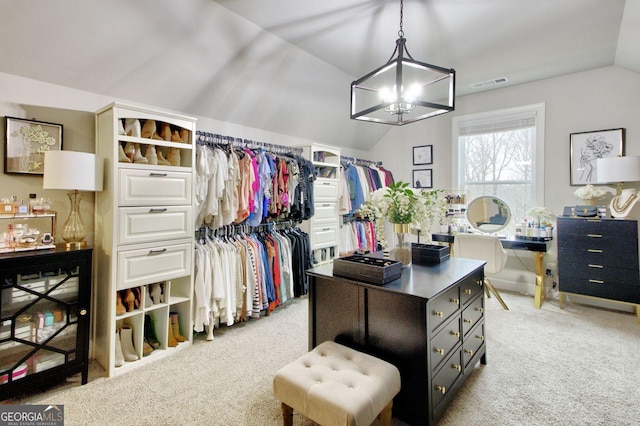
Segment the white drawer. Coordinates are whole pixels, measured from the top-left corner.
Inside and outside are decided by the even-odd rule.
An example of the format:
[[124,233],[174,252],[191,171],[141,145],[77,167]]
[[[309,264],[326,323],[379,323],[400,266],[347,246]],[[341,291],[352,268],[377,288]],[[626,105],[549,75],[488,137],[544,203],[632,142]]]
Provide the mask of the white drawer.
[[334,246],[338,244],[338,225],[333,225],[331,226],[315,227],[311,229],[310,237],[310,241],[312,249]]
[[326,225],[334,225],[338,223],[338,210],[336,202],[316,202],[314,205],[313,225],[315,226]]
[[119,174],[119,206],[125,206],[158,205],[191,205],[192,201],[192,174],[183,172],[154,171],[131,169],[120,169]]
[[338,192],[338,181],[332,180],[318,179],[314,184],[314,202],[327,201],[331,201],[335,202],[339,199]]
[[192,210],[191,206],[163,206],[159,207],[125,207],[118,209],[119,217],[119,233],[118,244],[122,245],[158,241],[169,241],[191,237],[194,233],[193,229]]
[[131,250],[118,253],[118,272],[117,289],[125,289],[140,285],[182,277],[190,274],[191,270],[190,266],[193,249],[193,243],[182,243],[184,244],[150,246],[150,248]]

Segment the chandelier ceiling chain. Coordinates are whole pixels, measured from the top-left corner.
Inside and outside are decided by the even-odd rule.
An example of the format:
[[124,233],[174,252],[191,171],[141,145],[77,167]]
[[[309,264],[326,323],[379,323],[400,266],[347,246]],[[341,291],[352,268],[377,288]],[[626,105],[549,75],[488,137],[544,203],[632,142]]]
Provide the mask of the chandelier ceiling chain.
[[403,21],[404,15],[403,0],[400,0],[400,17],[398,37],[394,51],[386,64],[355,81],[351,85],[351,119],[389,124],[401,125],[449,112],[454,110],[455,85],[455,71],[414,60],[406,47],[406,40],[404,36]]

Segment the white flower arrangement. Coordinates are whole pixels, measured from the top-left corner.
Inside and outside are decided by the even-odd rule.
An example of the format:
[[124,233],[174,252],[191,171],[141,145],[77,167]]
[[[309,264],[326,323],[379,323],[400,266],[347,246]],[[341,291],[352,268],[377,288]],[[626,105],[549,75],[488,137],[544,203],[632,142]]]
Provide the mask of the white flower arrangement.
[[410,188],[408,183],[400,181],[383,188],[379,189],[369,194],[361,212],[372,220],[376,220],[376,232],[378,240],[383,248],[387,248],[388,244],[385,237],[384,224],[385,219],[394,224],[410,224],[419,229],[424,233],[428,233],[431,225],[434,221],[442,219],[445,215],[445,198],[440,196],[440,190],[426,191],[422,189],[416,190]]
[[593,198],[597,199],[605,195],[607,191],[601,188],[597,188],[590,184],[588,184],[574,191],[574,196],[582,200],[588,200]]
[[556,219],[555,214],[545,207],[535,207],[526,212],[527,216],[536,218],[538,223],[546,222],[550,222]]

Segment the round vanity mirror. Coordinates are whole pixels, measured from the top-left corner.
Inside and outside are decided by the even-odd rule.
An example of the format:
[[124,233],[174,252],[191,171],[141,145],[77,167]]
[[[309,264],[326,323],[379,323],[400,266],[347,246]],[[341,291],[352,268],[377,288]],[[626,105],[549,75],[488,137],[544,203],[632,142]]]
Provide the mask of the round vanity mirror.
[[507,204],[502,200],[494,196],[483,196],[475,199],[467,206],[466,216],[470,226],[478,231],[488,233],[496,233],[506,228],[511,218],[511,212]]

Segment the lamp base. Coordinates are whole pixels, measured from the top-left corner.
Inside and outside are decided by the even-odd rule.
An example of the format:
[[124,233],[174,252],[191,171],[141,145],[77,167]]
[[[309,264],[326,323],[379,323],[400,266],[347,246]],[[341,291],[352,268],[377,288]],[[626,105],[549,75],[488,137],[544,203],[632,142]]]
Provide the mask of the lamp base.
[[64,244],[67,249],[76,249],[88,246],[86,241],[79,241],[77,242],[68,242],[64,243]]

